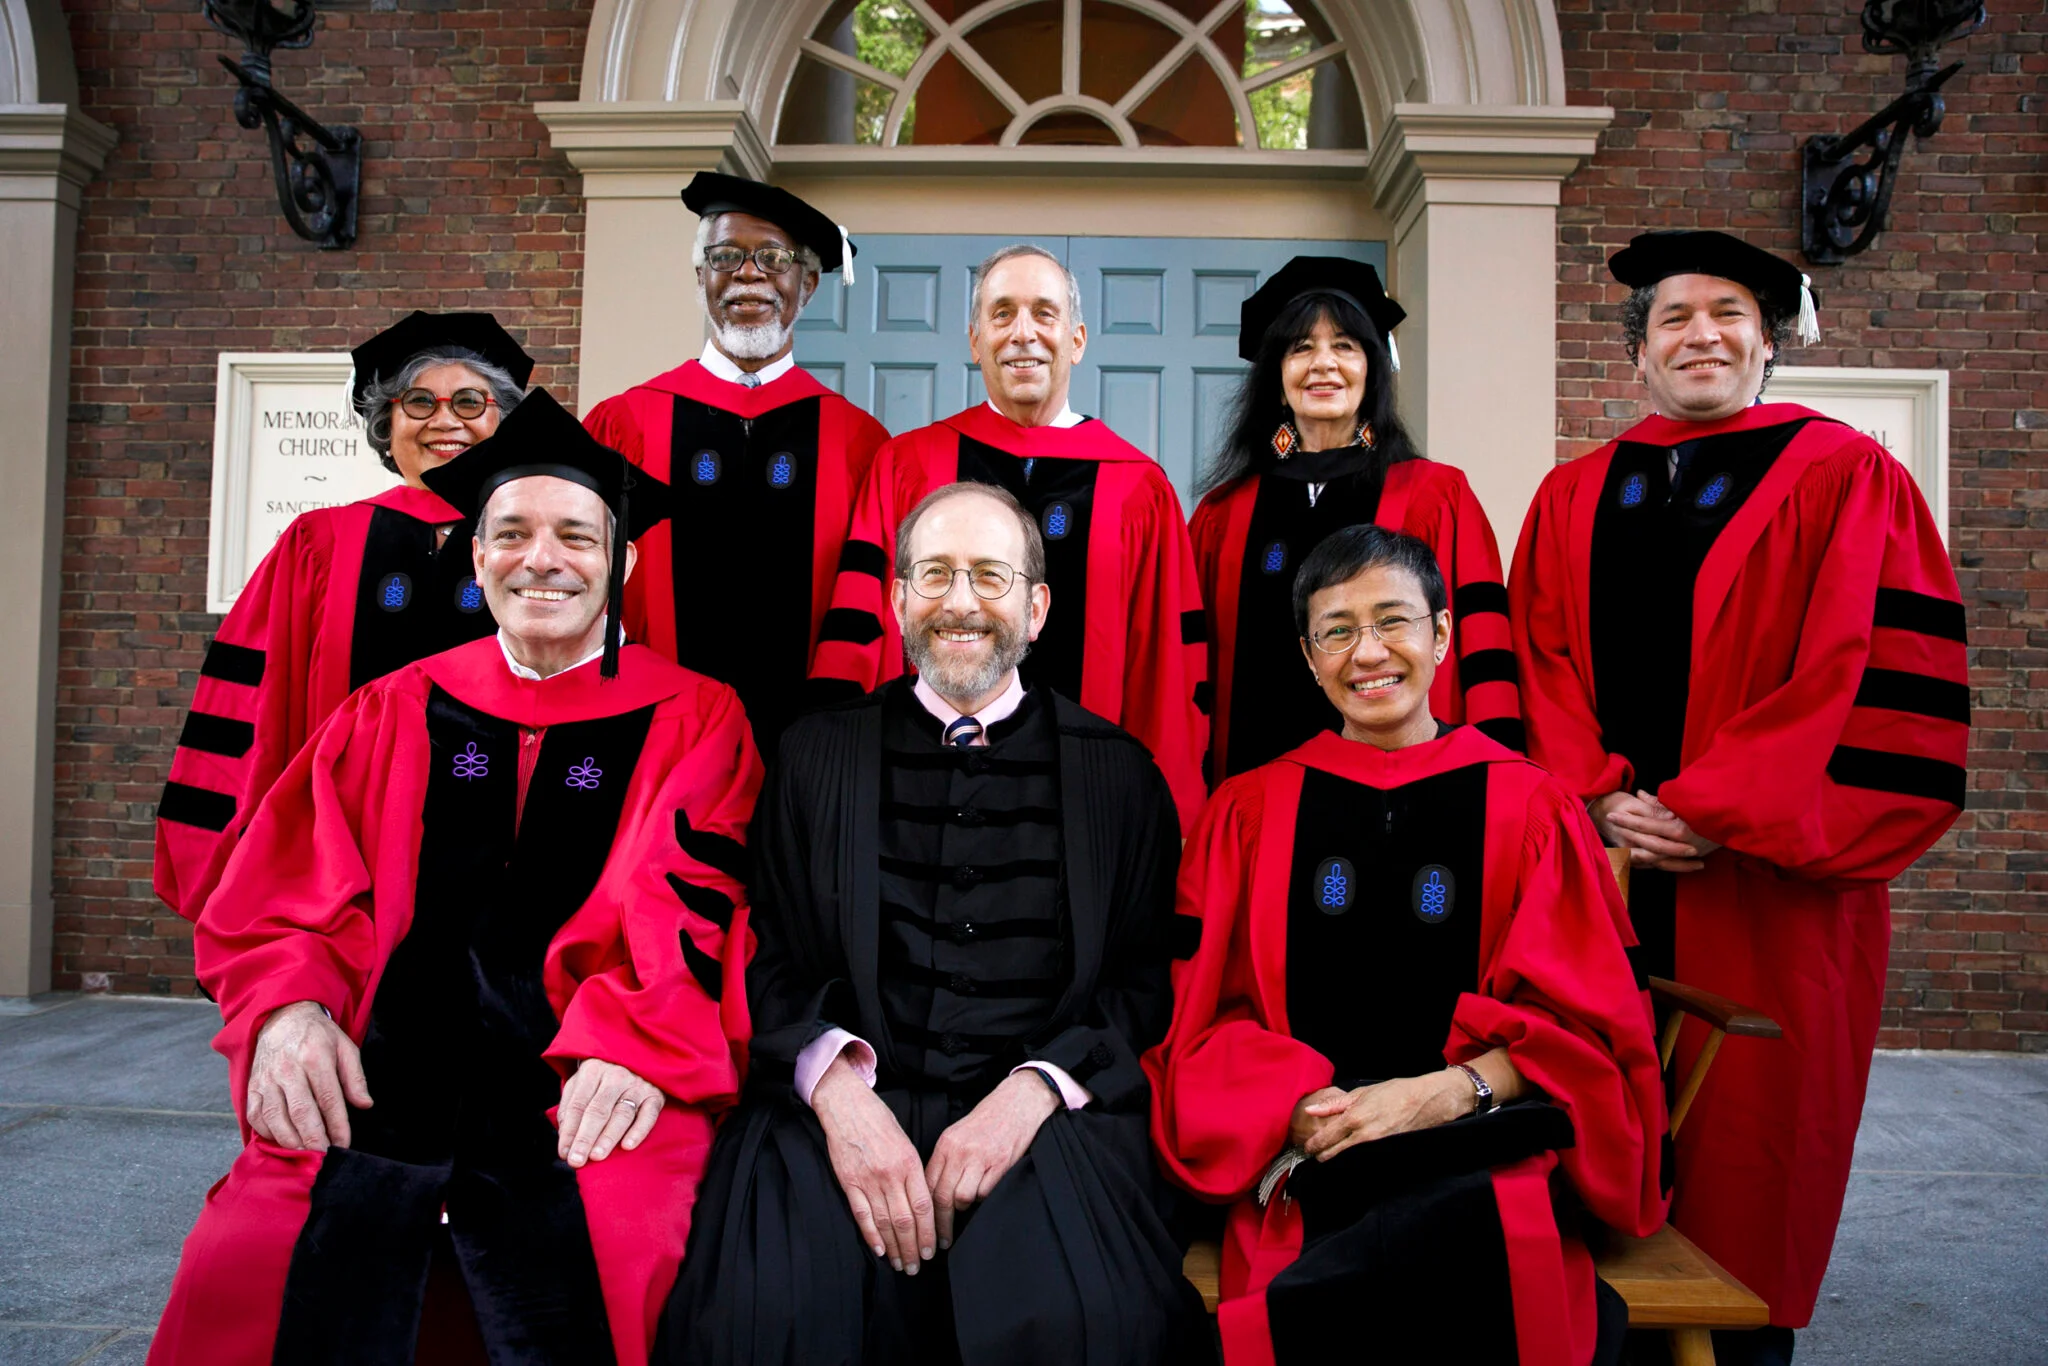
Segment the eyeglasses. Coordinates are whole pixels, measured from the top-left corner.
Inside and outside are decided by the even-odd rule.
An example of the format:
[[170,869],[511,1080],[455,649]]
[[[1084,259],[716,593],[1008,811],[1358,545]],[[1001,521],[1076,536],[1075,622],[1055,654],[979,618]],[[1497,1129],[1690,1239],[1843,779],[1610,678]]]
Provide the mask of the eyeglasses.
[[704,263],[714,271],[725,274],[737,273],[750,257],[762,272],[771,276],[785,274],[796,262],[799,254],[791,248],[778,246],[765,246],[749,251],[736,245],[722,244],[707,248],[704,254]]
[[1431,615],[1404,617],[1391,615],[1376,619],[1364,627],[1345,625],[1332,626],[1309,637],[1310,643],[1322,653],[1342,656],[1353,650],[1368,631],[1376,639],[1385,644],[1399,644],[1413,638],[1418,624],[1434,622]]
[[1004,597],[1019,578],[1029,582],[1029,576],[1020,574],[1006,563],[990,560],[978,562],[966,569],[957,569],[940,560],[923,560],[913,563],[907,582],[914,592],[927,599],[939,599],[948,596],[957,575],[967,573],[970,588],[980,599],[995,600]]
[[470,421],[483,416],[487,408],[496,405],[495,399],[482,390],[474,388],[462,388],[447,396],[439,396],[424,388],[413,388],[406,391],[395,400],[396,405],[407,415],[417,420],[432,419],[440,403],[447,403],[455,416]]

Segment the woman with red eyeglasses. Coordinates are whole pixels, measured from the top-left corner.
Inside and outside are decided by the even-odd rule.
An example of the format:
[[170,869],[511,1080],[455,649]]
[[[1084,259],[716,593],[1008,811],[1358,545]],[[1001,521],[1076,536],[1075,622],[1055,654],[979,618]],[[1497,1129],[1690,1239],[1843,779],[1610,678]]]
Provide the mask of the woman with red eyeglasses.
[[472,574],[468,534],[455,534],[462,514],[425,488],[421,476],[490,436],[524,393],[534,362],[490,314],[414,312],[354,349],[351,399],[372,450],[404,483],[361,502],[304,512],[291,523],[243,589],[208,650],[158,810],[154,868],[156,893],[179,915],[196,920],[242,829],[263,795],[324,719],[356,688],[406,664],[490,633],[496,628]]

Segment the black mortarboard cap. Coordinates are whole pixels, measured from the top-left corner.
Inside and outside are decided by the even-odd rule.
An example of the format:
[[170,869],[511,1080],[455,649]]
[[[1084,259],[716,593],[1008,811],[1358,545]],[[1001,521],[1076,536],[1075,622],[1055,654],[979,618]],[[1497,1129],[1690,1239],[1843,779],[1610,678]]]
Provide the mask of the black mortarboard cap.
[[[545,388],[536,388],[505,416],[494,433],[456,459],[422,473],[426,486],[468,517],[475,518],[498,487],[517,479],[541,475],[565,479],[593,490],[617,518],[627,540],[635,540],[669,516],[667,485],[633,466],[620,453],[596,440]],[[608,600],[611,624],[601,671],[606,678],[616,676],[625,564],[621,548],[615,546],[611,561]]]
[[1745,286],[1766,306],[1781,317],[1798,318],[1802,344],[1818,339],[1809,278],[1790,262],[1729,234],[1704,230],[1664,230],[1640,234],[1608,260],[1609,271],[1617,281],[1632,288],[1648,287],[1677,274],[1701,274],[1732,280]]
[[815,252],[825,273],[843,268],[846,255],[856,250],[833,219],[790,192],[759,181],[712,172],[698,172],[681,194],[683,204],[701,217],[730,212],[743,212],[773,223],[799,243]]
[[522,390],[529,382],[535,362],[490,313],[430,313],[417,310],[352,349],[351,403],[359,412],[368,386],[381,376],[394,376],[415,356],[434,347],[461,347],[504,369]]
[[1290,302],[1309,293],[1330,293],[1347,297],[1362,309],[1391,349],[1391,332],[1406,316],[1405,309],[1386,295],[1377,270],[1368,263],[1341,257],[1296,256],[1242,303],[1239,348],[1241,359],[1254,359],[1269,327]]

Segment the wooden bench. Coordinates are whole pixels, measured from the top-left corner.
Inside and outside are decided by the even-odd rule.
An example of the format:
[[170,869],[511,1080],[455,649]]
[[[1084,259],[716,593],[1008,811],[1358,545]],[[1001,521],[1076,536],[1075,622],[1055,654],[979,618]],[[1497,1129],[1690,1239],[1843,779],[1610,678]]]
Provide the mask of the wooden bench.
[[[1601,1247],[1594,1249],[1597,1274],[1625,1300],[1631,1328],[1669,1331],[1672,1366],[1713,1366],[1712,1329],[1762,1327],[1769,1321],[1766,1304],[1668,1222],[1647,1237],[1635,1238],[1610,1232]],[[1649,979],[1655,1009],[1667,1018],[1659,1041],[1661,1062],[1669,1069],[1685,1017],[1701,1019],[1709,1033],[1673,1104],[1670,1128],[1674,1137],[1686,1118],[1725,1035],[1775,1039],[1783,1036],[1780,1027],[1767,1017],[1719,996],[1660,978]],[[1205,1239],[1192,1244],[1184,1263],[1184,1273],[1214,1314],[1219,1298],[1220,1247]],[[1625,897],[1629,887],[1625,850],[1609,850],[1610,861]]]

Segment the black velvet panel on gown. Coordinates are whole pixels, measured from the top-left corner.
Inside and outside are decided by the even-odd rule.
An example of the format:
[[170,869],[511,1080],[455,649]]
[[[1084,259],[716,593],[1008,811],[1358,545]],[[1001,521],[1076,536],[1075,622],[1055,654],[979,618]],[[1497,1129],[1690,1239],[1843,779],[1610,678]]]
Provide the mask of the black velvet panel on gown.
[[[1701,566],[1727,523],[1748,499],[1806,419],[1767,428],[1721,434],[1667,448],[1623,442],[1611,462],[1593,523],[1589,587],[1593,675],[1604,746],[1633,763],[1636,788],[1654,793],[1679,770],[1689,687],[1694,586]],[[1632,870],[1629,903],[1640,946],[1635,955],[1644,972],[1672,977],[1675,953],[1675,875],[1648,868]],[[1675,482],[1669,474],[1669,457],[1675,453],[1679,463]]]
[[522,819],[515,816],[522,732],[516,726],[467,706],[436,688],[427,705],[431,758],[413,923],[379,983],[361,1053],[376,1105],[351,1112],[352,1148],[329,1150],[315,1184],[311,1214],[294,1248],[275,1358],[279,1363],[410,1361],[435,1234],[443,1212],[484,1339],[497,1362],[609,1362],[611,1342],[575,1175],[558,1157],[546,1111],[559,1099],[560,1080],[540,1055],[559,1027],[541,982],[546,946],[596,886],[651,722],[652,709],[548,728],[534,764]]
[[1063,458],[1022,458],[964,436],[960,437],[957,479],[996,485],[1012,493],[1039,524],[1044,540],[1047,580],[1057,605],[1019,671],[1027,684],[1048,687],[1069,698],[1082,698],[1088,603],[1088,559],[1098,462]]
[[358,580],[350,656],[350,688],[356,688],[418,660],[493,633],[497,628],[473,574],[471,523],[459,523],[438,548],[436,526],[391,509],[377,506],[372,511]]
[[1301,563],[1322,540],[1345,527],[1374,521],[1383,484],[1376,473],[1359,473],[1325,483],[1311,505],[1309,483],[1270,474],[1262,478],[1248,525],[1239,579],[1226,776],[1250,770],[1296,748],[1321,731],[1338,729],[1342,718],[1322,692],[1303,659],[1293,610],[1292,587]]
[[678,663],[730,685],[738,692],[764,758],[772,757],[779,734],[801,708],[809,662],[818,479],[820,400],[808,397],[750,419],[679,395],[673,405],[670,472],[671,550]]

